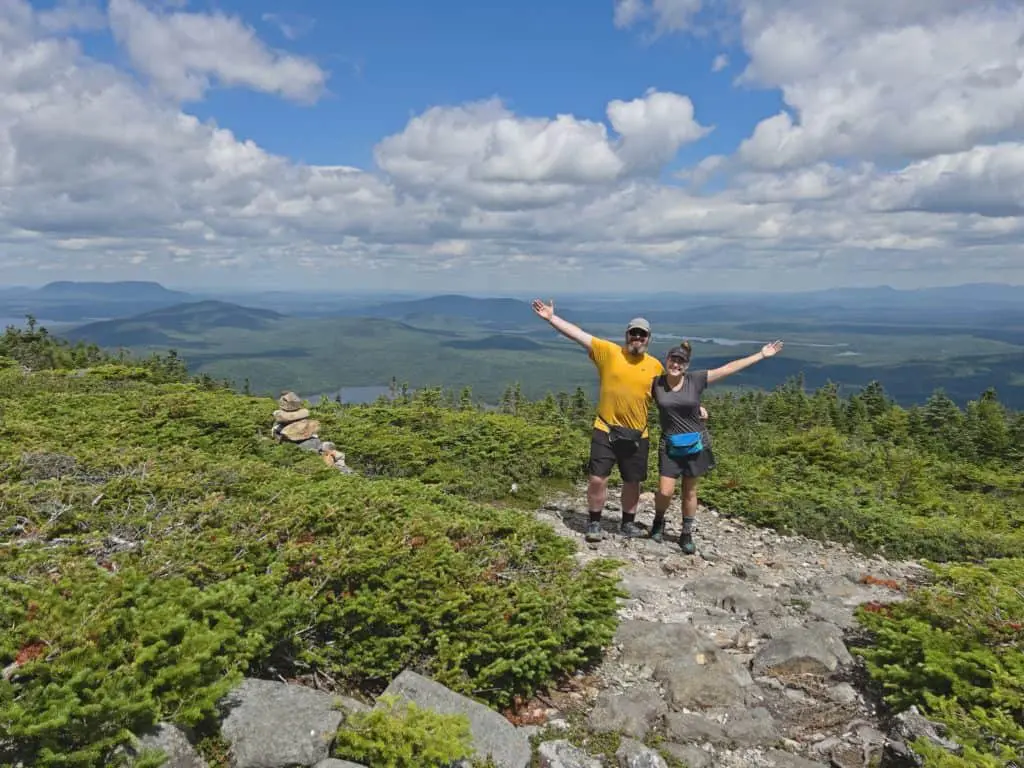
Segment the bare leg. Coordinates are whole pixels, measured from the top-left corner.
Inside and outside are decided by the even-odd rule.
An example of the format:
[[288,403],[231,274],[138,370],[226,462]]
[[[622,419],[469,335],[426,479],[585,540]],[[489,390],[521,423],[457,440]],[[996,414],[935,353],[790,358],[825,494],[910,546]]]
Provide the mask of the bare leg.
[[697,494],[698,478],[690,477],[682,477],[682,509],[683,513],[682,530],[679,543],[682,549],[688,554],[692,554],[696,551],[692,536],[693,526],[698,504]]
[[595,476],[591,475],[588,481],[587,495],[588,511],[592,514],[597,513],[597,519],[600,519],[600,514],[604,507],[607,496],[607,492],[608,478]]
[[608,478],[591,475],[588,481],[587,494],[588,514],[589,518],[587,530],[585,536],[585,540],[591,542],[600,541],[603,537],[600,526],[600,522],[607,495]]
[[655,495],[655,515],[651,530],[651,537],[660,542],[663,536],[665,515],[675,492],[676,480],[670,477],[662,476],[659,479],[659,484],[658,489]]
[[640,482],[623,482],[621,492],[621,501],[622,513],[624,520],[630,520],[634,519],[640,495]]

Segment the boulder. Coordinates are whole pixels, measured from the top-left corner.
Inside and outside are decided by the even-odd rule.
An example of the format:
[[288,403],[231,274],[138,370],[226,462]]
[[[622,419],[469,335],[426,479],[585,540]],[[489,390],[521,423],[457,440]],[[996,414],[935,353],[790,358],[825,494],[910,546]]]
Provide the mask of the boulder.
[[853,660],[842,639],[842,632],[836,626],[826,622],[812,622],[807,624],[786,629],[772,637],[757,653],[752,662],[752,669],[755,675],[791,675],[808,674],[826,676],[836,671],[839,667],[851,664]]
[[616,753],[619,768],[668,768],[665,760],[659,753],[640,742],[629,738],[623,738]]
[[777,726],[769,711],[761,706],[749,709],[734,709],[728,712],[723,723],[698,713],[672,713],[666,717],[666,737],[675,742],[690,742],[735,748],[761,746],[774,744],[782,738]]
[[600,693],[588,718],[588,727],[592,732],[618,732],[630,737],[642,740],[650,730],[667,711],[667,707],[657,687],[649,684],[640,684],[619,693],[609,690]]
[[409,670],[404,670],[391,682],[382,695],[394,695],[441,714],[463,714],[468,717],[472,736],[472,745],[477,758],[483,760],[489,756],[499,768],[528,768],[531,758],[531,748],[528,737],[497,712],[484,705],[455,692],[436,682]]
[[582,750],[571,744],[568,740],[561,739],[541,743],[538,748],[539,768],[602,768],[602,761],[589,756]]
[[765,610],[771,601],[757,594],[749,587],[736,578],[710,576],[699,578],[687,583],[684,589],[704,601],[730,613],[743,617],[748,617],[756,612]]
[[920,765],[920,760],[909,745],[918,739],[923,738],[935,746],[955,755],[960,755],[963,751],[963,746],[945,736],[945,726],[931,721],[924,717],[913,704],[909,709],[898,714],[894,718],[890,735],[892,740],[886,747],[886,752],[901,759],[905,762]]
[[665,736],[674,742],[685,743],[701,743],[722,744],[725,740],[725,731],[722,724],[700,713],[686,712],[688,713],[669,713],[665,719]]
[[695,744],[679,744],[670,742],[662,745],[662,749],[672,757],[680,761],[688,768],[711,768],[714,764],[714,753],[703,749]]
[[725,736],[730,747],[750,747],[771,745],[779,741],[782,736],[773,718],[767,709],[763,707],[757,707],[732,713],[724,724]]
[[808,759],[792,753],[777,749],[770,749],[765,754],[767,764],[773,768],[830,768],[826,764]]
[[199,755],[184,731],[169,723],[160,723],[151,730],[141,735],[138,739],[136,744],[124,750],[130,764],[134,764],[135,759],[145,750],[158,750],[164,753],[166,760],[161,768],[207,768],[207,762]]
[[221,733],[230,745],[234,768],[279,768],[283,766],[311,766],[327,758],[337,730],[346,710],[353,711],[369,709],[359,702],[302,686],[275,681],[248,678],[221,700],[221,706],[228,711],[222,722]]
[[652,622],[637,620],[628,620],[621,623],[616,632],[615,641],[622,646],[621,659],[623,663],[639,666],[646,665],[653,668],[660,663],[675,658],[684,653],[694,654],[704,650],[713,650],[717,647],[688,623],[677,622],[673,623]]
[[753,687],[753,681],[748,671],[730,655],[708,641],[706,650],[695,652],[680,652],[672,659],[659,663],[654,672],[655,679],[660,682],[665,690],[668,703],[676,710],[688,709],[727,708],[743,704],[746,700],[747,689]]

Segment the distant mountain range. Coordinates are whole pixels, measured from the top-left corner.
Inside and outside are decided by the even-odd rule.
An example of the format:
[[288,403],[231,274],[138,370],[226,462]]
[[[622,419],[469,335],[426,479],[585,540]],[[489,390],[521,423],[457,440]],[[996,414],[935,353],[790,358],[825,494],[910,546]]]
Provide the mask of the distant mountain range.
[[128,347],[173,346],[180,343],[183,337],[195,337],[195,341],[212,329],[235,328],[250,331],[264,330],[272,323],[286,317],[274,311],[247,307],[221,301],[208,300],[178,304],[150,311],[128,318],[94,322],[63,331],[61,335],[70,340],[91,342],[103,347]]
[[[335,391],[339,387],[384,386],[393,376],[417,386],[466,386],[493,402],[510,382],[519,381],[533,395],[595,384],[594,372],[584,353],[536,318],[527,301],[505,297],[479,298],[455,294],[369,303],[335,303],[330,315],[309,316],[207,298],[148,307],[120,318],[110,315],[134,306],[120,291],[134,291],[159,304],[179,295],[155,285],[125,287],[56,285],[37,290],[45,295],[71,296],[70,306],[79,306],[82,295],[113,297],[92,304],[106,319],[53,330],[62,337],[140,352],[176,350],[194,371],[237,382],[250,381],[254,392],[292,387],[309,392]],[[813,386],[830,380],[845,386],[860,386],[877,376],[901,402],[920,401],[940,386],[961,403],[993,385],[1014,408],[1024,406],[1024,382],[1019,378],[1024,354],[1024,303],[1006,300],[1022,288],[1007,286],[965,286],[961,295],[950,289],[933,289],[927,303],[917,293],[878,289],[852,289],[786,297],[749,295],[746,301],[699,302],[697,297],[608,301],[571,299],[557,305],[561,314],[597,336],[620,338],[627,318],[642,313],[655,325],[652,353],[661,356],[681,333],[694,340],[702,365],[717,365],[758,348],[754,339],[785,338],[788,352],[779,360],[736,377],[737,386],[774,386],[790,375],[803,375]],[[999,288],[1001,300],[981,301],[980,294]]]
[[356,313],[360,316],[402,320],[413,320],[428,317],[464,318],[478,323],[518,325],[531,316],[532,310],[528,302],[509,298],[477,298],[451,294],[413,300],[395,301],[369,306],[360,307],[338,313],[345,315]]
[[92,282],[57,281],[47,284],[31,292],[31,297],[39,299],[66,300],[149,301],[154,302],[158,301],[181,302],[190,299],[190,293],[168,289],[156,282],[144,281]]
[[84,322],[89,320],[128,317],[154,309],[179,304],[193,298],[189,293],[167,289],[158,283],[145,281],[91,282],[55,281],[38,288],[6,289],[0,292],[0,316],[14,318],[32,315],[39,319],[64,323]]

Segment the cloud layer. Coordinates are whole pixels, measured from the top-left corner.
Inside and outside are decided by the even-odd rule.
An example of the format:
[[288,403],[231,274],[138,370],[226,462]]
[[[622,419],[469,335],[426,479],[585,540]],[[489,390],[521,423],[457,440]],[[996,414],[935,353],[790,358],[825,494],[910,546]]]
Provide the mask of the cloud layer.
[[[608,101],[602,122],[569,115],[518,115],[498,99],[431,107],[376,145],[372,169],[299,165],[187,113],[183,106],[214,88],[245,87],[303,103],[314,103],[325,91],[329,74],[308,58],[272,49],[237,17],[149,7],[135,0],[110,0],[103,13],[85,3],[37,14],[24,0],[0,0],[0,268],[10,274],[144,274],[167,278],[191,267],[222,275],[278,276],[293,287],[337,275],[393,276],[409,288],[435,278],[503,289],[578,284],[582,276],[610,288],[629,275],[636,287],[683,273],[785,288],[786,273],[816,273],[822,282],[842,283],[870,269],[879,283],[895,272],[990,274],[987,279],[1024,280],[1024,9],[998,0],[839,0],[827,6],[808,0],[618,0],[612,20],[624,34],[686,35],[695,29],[741,43],[743,56],[721,54],[708,70],[746,61],[736,87],[780,89],[787,110],[764,118],[729,156],[710,156],[667,181],[666,172],[684,145],[693,153],[714,130],[687,95],[654,90]],[[134,73],[86,57],[74,34],[107,25],[134,67]]]

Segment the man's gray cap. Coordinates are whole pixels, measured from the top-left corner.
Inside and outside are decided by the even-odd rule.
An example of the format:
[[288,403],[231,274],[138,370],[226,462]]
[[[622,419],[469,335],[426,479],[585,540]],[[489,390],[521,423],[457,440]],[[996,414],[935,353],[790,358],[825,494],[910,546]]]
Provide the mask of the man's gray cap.
[[641,329],[650,334],[651,328],[649,321],[642,317],[636,317],[629,322],[627,326],[627,331],[634,329]]

